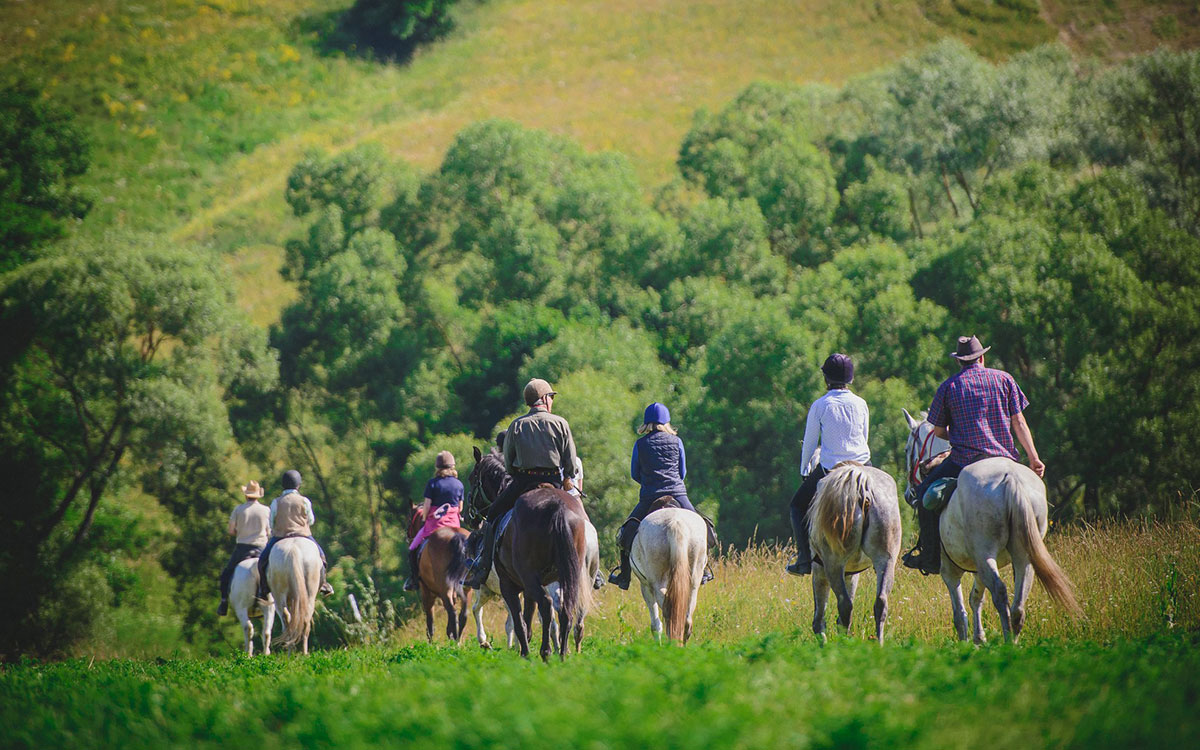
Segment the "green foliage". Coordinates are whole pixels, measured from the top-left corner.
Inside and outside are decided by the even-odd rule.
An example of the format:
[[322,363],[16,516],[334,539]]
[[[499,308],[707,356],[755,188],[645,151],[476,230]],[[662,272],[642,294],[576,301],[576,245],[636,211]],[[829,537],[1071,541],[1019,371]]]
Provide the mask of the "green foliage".
[[450,11],[456,0],[355,0],[355,4],[347,10],[340,20],[340,29],[350,44],[374,51],[379,57],[402,60],[408,60],[419,46],[443,37],[455,26]]
[[[224,458],[232,437],[223,397],[236,384],[244,390],[272,386],[270,355],[238,332],[243,323],[234,311],[232,297],[203,253],[167,247],[154,239],[115,234],[96,244],[82,241],[58,249],[0,279],[0,319],[7,335],[0,356],[0,454],[7,471],[20,476],[13,489],[24,501],[3,506],[5,596],[15,614],[6,620],[6,642],[37,649],[47,645],[23,642],[38,630],[34,613],[56,574],[63,574],[92,557],[111,551],[112,540],[92,530],[105,511],[102,502],[130,464],[143,482],[165,488],[179,487],[195,462],[211,465]],[[221,351],[241,354],[240,359],[218,359]],[[241,345],[230,348],[221,344],[232,337]]]
[[26,83],[0,87],[0,274],[30,259],[31,249],[63,234],[63,220],[83,217],[91,207],[92,199],[75,182],[87,170],[90,160],[86,139],[71,114],[61,106],[44,100],[38,90]]

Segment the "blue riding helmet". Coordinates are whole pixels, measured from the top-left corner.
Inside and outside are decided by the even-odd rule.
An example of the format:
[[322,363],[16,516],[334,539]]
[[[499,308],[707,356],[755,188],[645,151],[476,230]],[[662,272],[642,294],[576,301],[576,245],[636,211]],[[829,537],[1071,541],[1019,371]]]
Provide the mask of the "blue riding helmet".
[[647,407],[644,413],[643,424],[668,424],[670,421],[670,415],[666,406],[658,402],[654,402]]

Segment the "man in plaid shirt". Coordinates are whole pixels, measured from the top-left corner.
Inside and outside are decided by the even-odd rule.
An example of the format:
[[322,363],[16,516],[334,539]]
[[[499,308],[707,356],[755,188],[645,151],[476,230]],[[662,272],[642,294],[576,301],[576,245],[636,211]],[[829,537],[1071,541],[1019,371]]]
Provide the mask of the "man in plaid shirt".
[[1039,477],[1044,476],[1045,466],[1039,457],[1023,412],[1030,402],[1009,373],[984,367],[984,355],[991,347],[983,347],[976,336],[959,337],[956,351],[952,356],[960,361],[961,370],[939,385],[928,414],[928,420],[934,427],[934,434],[950,443],[952,452],[917,487],[915,493],[920,531],[917,547],[904,557],[903,563],[924,573],[940,572],[941,551],[938,513],[924,509],[921,499],[931,484],[938,479],[958,476],[965,466],[987,457],[1006,457],[1019,462],[1014,436],[1029,457],[1030,467]]

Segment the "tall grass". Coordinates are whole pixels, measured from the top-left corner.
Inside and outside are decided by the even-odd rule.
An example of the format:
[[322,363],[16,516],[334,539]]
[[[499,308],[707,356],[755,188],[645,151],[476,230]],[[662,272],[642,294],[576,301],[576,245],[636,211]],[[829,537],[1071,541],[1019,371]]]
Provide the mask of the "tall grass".
[[[1034,641],[1107,641],[1140,637],[1171,630],[1200,631],[1200,528],[1192,521],[1169,523],[1131,521],[1070,528],[1048,536],[1048,548],[1076,586],[1084,616],[1076,621],[1055,606],[1037,582],[1032,589],[1023,639]],[[722,645],[772,633],[809,632],[813,613],[811,579],[788,576],[783,568],[795,552],[790,548],[759,545],[719,557],[713,568],[717,579],[701,588],[695,613],[694,640]],[[897,573],[886,634],[888,639],[942,643],[954,637],[947,591],[940,578],[901,568]],[[648,633],[649,619],[636,579],[628,592],[608,586],[597,592],[596,605],[587,622],[587,639],[631,643]],[[850,633],[858,639],[873,638],[874,572],[861,574]],[[505,610],[498,603],[485,606],[485,626],[494,643],[503,644]],[[415,614],[398,633],[401,642],[424,640],[424,620]],[[988,596],[983,609],[989,638],[1000,639],[999,620]],[[971,573],[964,576],[964,598],[974,581]],[[463,642],[474,643],[473,625]],[[1011,567],[1003,572],[1012,590]],[[830,607],[830,623],[836,616],[836,607]]]

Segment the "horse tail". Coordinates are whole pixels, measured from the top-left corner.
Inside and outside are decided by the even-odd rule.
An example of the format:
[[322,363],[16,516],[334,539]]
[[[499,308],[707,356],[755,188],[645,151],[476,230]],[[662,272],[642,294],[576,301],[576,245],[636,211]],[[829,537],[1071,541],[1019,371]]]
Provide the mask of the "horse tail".
[[[303,549],[306,545],[294,544],[288,546],[289,577],[288,594],[286,605],[290,616],[278,645],[290,647],[302,642],[309,633],[314,612],[315,592],[310,596]],[[318,557],[317,566],[321,565]]]
[[1010,476],[1006,481],[1009,497],[1016,506],[1014,510],[1016,514],[1012,524],[1014,533],[1018,536],[1028,553],[1036,576],[1054,601],[1075,616],[1082,616],[1082,611],[1075,597],[1072,583],[1050,554],[1043,541],[1032,504],[1021,487],[1018,479]]
[[446,591],[453,592],[455,596],[462,598],[464,593],[462,585],[467,573],[466,537],[462,534],[455,534],[450,542],[449,557],[446,567],[444,581]]
[[832,471],[818,485],[818,491],[808,512],[810,531],[818,533],[828,541],[833,551],[844,555],[852,541],[856,512],[866,498],[866,477],[858,467],[851,466],[842,471]]
[[663,613],[666,620],[668,638],[681,642],[684,638],[685,627],[691,595],[692,583],[692,568],[687,537],[678,523],[671,523],[666,526],[668,549],[668,578],[663,603]]
[[[550,526],[550,535],[553,546],[562,600],[562,607],[570,622],[577,622],[585,616],[590,603],[590,584],[585,589],[586,578],[584,574],[582,549],[586,544],[582,523],[576,524],[571,523],[573,515],[566,506],[560,505],[553,513]],[[580,533],[580,537],[577,543],[575,531],[577,527]],[[564,632],[561,637],[567,637]]]

